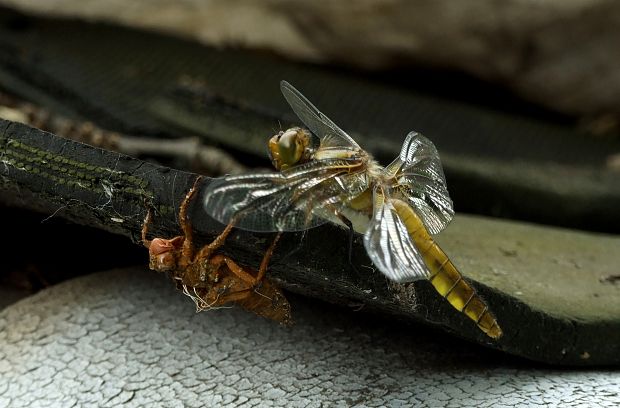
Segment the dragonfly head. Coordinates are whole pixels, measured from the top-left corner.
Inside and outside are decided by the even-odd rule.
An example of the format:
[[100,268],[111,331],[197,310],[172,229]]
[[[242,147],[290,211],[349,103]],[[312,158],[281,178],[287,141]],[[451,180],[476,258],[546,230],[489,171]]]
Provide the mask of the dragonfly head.
[[296,127],[281,131],[270,139],[269,144],[269,153],[274,167],[279,170],[283,170],[309,160],[312,152],[312,136],[307,130]]

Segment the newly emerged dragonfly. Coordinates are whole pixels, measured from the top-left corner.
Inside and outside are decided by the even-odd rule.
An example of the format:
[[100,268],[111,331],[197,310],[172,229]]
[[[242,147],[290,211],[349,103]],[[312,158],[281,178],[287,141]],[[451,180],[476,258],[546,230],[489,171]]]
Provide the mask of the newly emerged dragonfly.
[[340,221],[364,235],[364,245],[372,261],[388,279],[398,282],[407,282],[427,278],[442,297],[447,299],[451,305],[474,321],[481,330],[492,338],[498,339],[502,332],[495,318],[487,306],[431,237],[444,229],[453,218],[454,213],[438,153],[432,142],[417,132],[412,132],[407,135],[399,155],[390,165],[383,167],[289,83],[281,81],[281,90],[285,98],[300,119],[319,140],[318,145],[309,131],[296,127],[278,133],[268,142],[273,165],[281,172],[270,174],[254,174],[225,177],[209,184],[205,200],[206,211],[213,217],[223,223],[229,223],[235,217],[235,227],[254,231],[298,231],[317,226],[331,220]]

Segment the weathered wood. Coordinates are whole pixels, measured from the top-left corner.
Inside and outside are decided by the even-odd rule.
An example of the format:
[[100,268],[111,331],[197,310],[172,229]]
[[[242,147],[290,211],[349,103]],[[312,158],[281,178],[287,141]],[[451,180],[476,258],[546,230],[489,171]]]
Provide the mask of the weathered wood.
[[[305,234],[285,234],[270,267],[270,275],[284,287],[292,291],[341,304],[359,307],[437,325],[457,335],[514,354],[549,363],[583,365],[620,363],[620,308],[618,304],[618,285],[598,280],[598,274],[610,273],[612,265],[620,263],[616,249],[620,243],[618,238],[561,232],[501,222],[462,217],[438,239],[493,309],[505,333],[498,343],[491,342],[467,319],[457,313],[425,282],[403,285],[389,284],[372,266],[358,236],[353,251],[354,269],[347,262],[347,231],[333,225],[312,229]],[[0,198],[3,202],[37,210],[131,237],[137,243],[147,206],[156,208],[152,234],[165,237],[178,235],[177,207],[197,175],[148,163],[131,157],[81,144],[13,122],[0,121]],[[230,238],[224,251],[244,265],[257,265],[271,236],[238,231]],[[190,209],[190,216],[199,238],[205,243],[222,227],[207,217],[198,199]],[[575,248],[580,248],[584,253],[578,256]],[[585,306],[575,308],[573,301]],[[478,279],[489,286],[477,283]]]

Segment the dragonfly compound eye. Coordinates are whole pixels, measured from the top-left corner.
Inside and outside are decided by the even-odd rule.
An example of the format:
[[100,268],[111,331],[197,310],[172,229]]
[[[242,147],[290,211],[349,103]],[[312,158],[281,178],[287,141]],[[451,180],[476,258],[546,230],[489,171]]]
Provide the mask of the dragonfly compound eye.
[[283,170],[298,163],[303,155],[306,145],[300,135],[300,128],[292,128],[273,136],[269,142],[269,150],[273,165],[279,170]]

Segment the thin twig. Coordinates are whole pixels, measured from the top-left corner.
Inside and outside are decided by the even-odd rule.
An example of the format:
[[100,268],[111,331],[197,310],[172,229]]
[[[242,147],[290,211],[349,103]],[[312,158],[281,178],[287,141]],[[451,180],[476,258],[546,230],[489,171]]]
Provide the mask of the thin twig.
[[238,174],[246,172],[246,168],[223,150],[210,146],[203,145],[199,137],[188,137],[168,139],[132,136],[99,128],[89,121],[75,121],[56,114],[34,104],[20,100],[7,94],[0,93],[0,118],[23,123],[58,135],[73,140],[136,157],[153,157],[175,162],[186,163],[186,168],[195,172],[211,176],[219,176],[225,174]]

